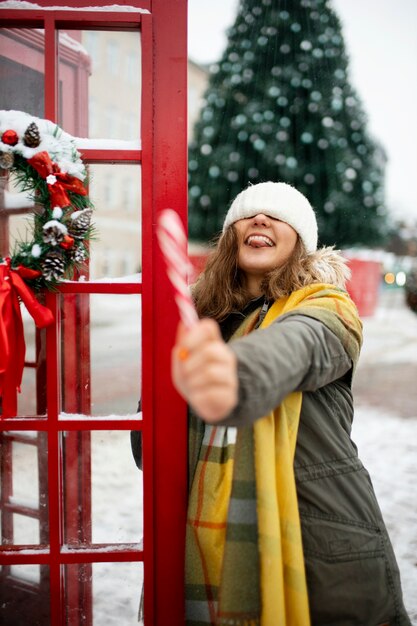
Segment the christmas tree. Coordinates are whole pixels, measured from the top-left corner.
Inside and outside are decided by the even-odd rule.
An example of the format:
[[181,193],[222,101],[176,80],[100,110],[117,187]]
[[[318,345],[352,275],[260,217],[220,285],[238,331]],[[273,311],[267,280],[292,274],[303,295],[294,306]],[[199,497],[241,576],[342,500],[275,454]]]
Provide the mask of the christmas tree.
[[377,243],[384,237],[386,221],[384,202],[384,151],[368,134],[366,116],[358,96],[348,80],[348,61],[339,20],[328,0],[241,0],[235,24],[229,29],[227,47],[220,61],[212,66],[205,100],[189,151],[189,231],[191,239],[206,241],[221,230],[224,214],[235,195],[249,184],[269,180],[289,182],[307,196],[317,213],[321,243],[340,246]]

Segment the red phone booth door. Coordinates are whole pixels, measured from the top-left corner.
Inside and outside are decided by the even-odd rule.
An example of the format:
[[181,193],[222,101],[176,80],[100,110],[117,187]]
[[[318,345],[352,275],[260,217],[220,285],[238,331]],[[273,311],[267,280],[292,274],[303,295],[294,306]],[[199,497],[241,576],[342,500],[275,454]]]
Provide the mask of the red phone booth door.
[[[90,268],[43,297],[56,318],[54,326],[38,333],[24,314],[27,361],[17,417],[1,419],[1,484],[0,621],[12,624],[136,624],[142,587],[145,624],[183,624],[182,576],[186,491],[185,408],[172,389],[169,373],[170,348],[178,318],[154,235],[157,212],[170,205],[186,218],[186,2],[143,1],[124,11],[0,9],[0,68],[8,88],[0,109],[13,107],[56,122],[77,139],[76,143],[89,167],[89,194],[96,208],[97,239],[91,242]],[[0,197],[1,255],[7,254],[8,243],[22,230],[21,214],[27,211],[27,201],[8,180]],[[141,433],[143,470],[137,469],[130,448],[130,432]]]

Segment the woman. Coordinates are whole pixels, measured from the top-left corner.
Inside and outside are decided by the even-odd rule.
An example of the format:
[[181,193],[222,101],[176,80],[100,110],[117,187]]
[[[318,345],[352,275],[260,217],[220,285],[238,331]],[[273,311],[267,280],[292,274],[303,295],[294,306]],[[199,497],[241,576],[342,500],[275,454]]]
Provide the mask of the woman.
[[351,383],[361,344],[361,325],[355,307],[344,289],[348,271],[342,258],[330,248],[317,249],[317,222],[308,200],[294,188],[283,183],[266,182],[248,187],[236,197],[227,213],[219,243],[192,291],[201,321],[189,331],[180,326],[173,354],[173,378],[175,386],[190,405],[190,492],[187,531],[186,576],[187,624],[286,626],[411,624],[403,606],[398,568],[367,471],[360,462],[350,435],[353,412]]

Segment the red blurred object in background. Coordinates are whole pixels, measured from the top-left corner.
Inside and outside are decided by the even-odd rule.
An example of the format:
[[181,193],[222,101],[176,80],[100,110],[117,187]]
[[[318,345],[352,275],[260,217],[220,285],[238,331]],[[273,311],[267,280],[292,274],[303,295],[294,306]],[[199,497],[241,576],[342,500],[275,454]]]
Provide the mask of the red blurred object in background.
[[189,284],[193,284],[197,278],[199,274],[203,271],[206,263],[209,252],[207,251],[201,251],[199,252],[189,253],[189,257],[192,267],[193,272],[189,274],[188,280]]
[[380,262],[373,260],[368,260],[349,258],[349,266],[352,274],[347,286],[347,289],[351,297],[357,306],[359,313],[361,317],[369,317],[375,314],[378,303],[382,277],[382,266]]

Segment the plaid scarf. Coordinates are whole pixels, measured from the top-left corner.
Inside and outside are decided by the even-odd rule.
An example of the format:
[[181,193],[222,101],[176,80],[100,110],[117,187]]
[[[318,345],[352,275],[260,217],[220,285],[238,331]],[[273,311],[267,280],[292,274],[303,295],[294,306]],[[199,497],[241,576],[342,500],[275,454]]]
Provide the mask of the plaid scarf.
[[[189,436],[190,492],[188,512],[186,548],[186,623],[190,626],[309,626],[310,622],[299,515],[293,465],[302,398],[301,392],[294,392],[285,398],[277,409],[250,426],[238,429],[206,425],[191,414]],[[361,340],[361,326],[355,306],[345,292],[330,285],[316,284],[299,290],[275,302],[269,310],[260,328],[265,328],[281,315],[302,314],[320,320],[337,335],[355,364],[359,355]],[[232,340],[249,333],[255,326],[260,309],[256,309],[239,327]]]

